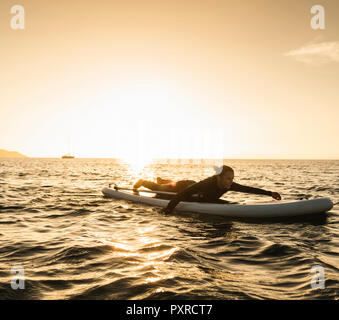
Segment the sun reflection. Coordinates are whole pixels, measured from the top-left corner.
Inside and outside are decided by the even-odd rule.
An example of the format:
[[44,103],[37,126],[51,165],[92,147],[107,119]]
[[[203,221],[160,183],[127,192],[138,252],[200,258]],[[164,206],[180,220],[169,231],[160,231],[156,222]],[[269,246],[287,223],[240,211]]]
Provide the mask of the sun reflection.
[[165,259],[169,258],[176,250],[177,252],[177,248],[172,248],[168,250],[160,253],[156,252],[150,253],[147,255],[148,260],[152,260]]
[[[134,230],[134,238],[116,240],[110,237],[105,239],[102,235],[99,239],[100,242],[110,247],[114,256],[128,259],[129,267],[123,269],[127,268],[129,273],[142,274],[142,281],[146,283],[155,283],[159,281],[174,278],[174,275],[169,272],[163,272],[166,268],[167,265],[172,263],[168,259],[179,249],[176,247],[166,248],[162,247],[163,243],[154,235],[156,226],[149,226],[143,227],[137,226]],[[148,274],[144,279],[145,270],[147,273],[151,271],[152,275]]]
[[[125,257],[138,256],[143,255],[139,251],[139,245],[133,247],[131,244],[121,243],[123,242],[109,241],[101,238],[100,242],[109,245],[115,251],[117,255]],[[163,251],[150,252],[145,254],[144,255],[146,261],[149,262],[156,260],[165,260],[169,258],[178,248],[171,248],[171,249]],[[151,250],[160,246],[157,239],[145,236],[137,238],[139,243],[148,244],[156,244],[148,249]],[[143,266],[147,266],[144,263]]]
[[[145,237],[141,237],[140,236],[139,241],[142,242],[147,245],[154,244],[155,244],[159,241],[153,238]],[[153,246],[156,247],[156,246],[157,245]]]
[[[150,157],[145,156],[147,155],[140,156],[136,156],[130,155],[132,156],[126,156],[121,160],[128,165],[128,174],[129,174],[134,177],[141,177],[141,175],[145,173],[144,172],[146,167],[153,163],[153,159]],[[150,175],[153,176],[153,174]],[[146,172],[149,173],[151,172]]]
[[137,269],[142,269],[146,267],[153,266],[154,269],[157,269],[157,266],[164,265],[164,261],[147,261],[145,262],[144,262],[138,266],[137,265]]
[[149,233],[153,231],[155,227],[153,226],[148,227],[138,228],[137,231],[140,235],[141,234]]
[[162,279],[159,277],[148,277],[150,278],[146,278],[145,281],[146,285],[148,283],[153,283],[158,281]]
[[149,226],[151,227],[147,227],[139,228],[136,230],[138,234],[140,234],[139,238],[138,236],[138,241],[139,241],[146,245],[155,244],[159,242],[158,239],[148,236],[148,234],[153,232],[155,227],[153,226]]
[[98,240],[102,243],[106,244],[112,247],[116,250],[129,251],[133,251],[133,248],[128,245],[124,243],[110,241],[103,239]]

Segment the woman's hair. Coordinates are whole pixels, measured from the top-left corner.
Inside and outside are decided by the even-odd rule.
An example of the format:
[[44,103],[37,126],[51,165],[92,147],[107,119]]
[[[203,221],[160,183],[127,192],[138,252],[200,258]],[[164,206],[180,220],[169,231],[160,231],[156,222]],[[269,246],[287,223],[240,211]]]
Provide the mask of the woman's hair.
[[234,171],[231,167],[224,165],[223,164],[222,169],[219,175],[223,175],[227,172],[231,172],[234,173]]

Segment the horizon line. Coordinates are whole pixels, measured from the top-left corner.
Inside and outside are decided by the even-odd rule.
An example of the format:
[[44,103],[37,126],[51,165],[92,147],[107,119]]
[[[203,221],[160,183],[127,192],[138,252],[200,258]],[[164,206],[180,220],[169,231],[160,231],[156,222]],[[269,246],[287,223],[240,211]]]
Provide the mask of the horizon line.
[[[249,157],[249,158],[242,157],[240,158],[221,158],[223,159],[217,158],[154,158],[150,160],[153,161],[159,161],[163,160],[167,161],[170,160],[174,161],[181,160],[192,160],[199,161],[203,160],[207,161],[226,160],[339,160],[339,158],[260,158],[253,158]],[[124,158],[114,157],[75,157],[74,159],[104,159],[121,160],[125,160]],[[16,158],[19,159],[32,158],[39,159],[63,159],[60,157],[28,156],[26,156],[22,158]],[[13,157],[10,159],[14,159],[17,157]],[[1,159],[6,159],[6,157],[5,157]]]

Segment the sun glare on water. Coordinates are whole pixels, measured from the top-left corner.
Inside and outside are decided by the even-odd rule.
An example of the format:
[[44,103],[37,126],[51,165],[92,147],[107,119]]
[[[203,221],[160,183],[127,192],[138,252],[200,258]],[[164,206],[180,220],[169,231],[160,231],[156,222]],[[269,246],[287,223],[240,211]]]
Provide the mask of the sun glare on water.
[[128,170],[129,174],[135,177],[141,177],[143,174],[145,169],[148,165],[152,164],[153,160],[151,157],[143,156],[138,155],[140,156],[126,156],[121,160],[128,165]]

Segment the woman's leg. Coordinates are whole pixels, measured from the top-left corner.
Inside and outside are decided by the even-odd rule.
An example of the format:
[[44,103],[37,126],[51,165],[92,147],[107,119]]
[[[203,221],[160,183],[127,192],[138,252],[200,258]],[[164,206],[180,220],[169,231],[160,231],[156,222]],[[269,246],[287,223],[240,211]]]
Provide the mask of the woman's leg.
[[192,180],[182,180],[177,182],[173,182],[172,180],[163,180],[160,182],[167,182],[172,181],[171,183],[157,183],[141,179],[134,185],[135,190],[142,186],[154,191],[161,191],[172,192],[177,193],[182,191],[188,187],[196,182]]
[[161,184],[155,183],[151,181],[143,180],[141,186],[143,186],[153,191],[161,191],[172,192],[176,192],[175,188],[173,185],[169,184]]
[[174,181],[169,179],[162,179],[161,177],[157,177],[157,183],[160,184],[170,184],[174,183]]

